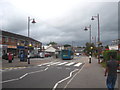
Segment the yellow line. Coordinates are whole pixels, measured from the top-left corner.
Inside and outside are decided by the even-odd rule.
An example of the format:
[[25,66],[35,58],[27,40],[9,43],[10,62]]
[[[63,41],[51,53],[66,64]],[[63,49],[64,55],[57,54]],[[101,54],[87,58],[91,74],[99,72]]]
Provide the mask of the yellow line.
[[0,68],[1,69],[10,69],[13,68],[11,69],[18,68],[27,68],[25,67],[9,67],[7,68]]

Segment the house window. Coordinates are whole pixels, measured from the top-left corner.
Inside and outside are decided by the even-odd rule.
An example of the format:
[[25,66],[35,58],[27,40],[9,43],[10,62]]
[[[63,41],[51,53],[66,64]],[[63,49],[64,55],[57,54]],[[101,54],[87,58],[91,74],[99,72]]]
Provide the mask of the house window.
[[8,42],[8,37],[4,37],[4,42]]

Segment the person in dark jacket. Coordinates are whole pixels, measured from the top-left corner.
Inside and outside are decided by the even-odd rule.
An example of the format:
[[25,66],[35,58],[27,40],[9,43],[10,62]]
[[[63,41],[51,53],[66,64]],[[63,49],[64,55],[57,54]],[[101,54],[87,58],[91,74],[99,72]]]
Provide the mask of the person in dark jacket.
[[12,53],[10,51],[8,54],[8,62],[11,63],[12,63]]
[[22,51],[20,54],[20,61],[24,61],[24,53]]
[[117,78],[117,69],[119,69],[119,64],[118,63],[114,58],[114,56],[110,56],[110,59],[107,63],[106,69],[105,72],[105,76],[107,76],[106,84],[108,89],[109,90],[114,90],[115,85]]

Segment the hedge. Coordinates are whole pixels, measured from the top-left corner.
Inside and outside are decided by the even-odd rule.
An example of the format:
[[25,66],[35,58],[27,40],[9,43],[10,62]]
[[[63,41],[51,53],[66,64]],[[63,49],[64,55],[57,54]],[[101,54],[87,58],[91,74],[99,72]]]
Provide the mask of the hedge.
[[114,56],[115,59],[119,61],[120,61],[120,53],[119,53],[115,50],[107,50],[103,52],[103,59],[106,60],[110,60],[110,57],[111,55]]

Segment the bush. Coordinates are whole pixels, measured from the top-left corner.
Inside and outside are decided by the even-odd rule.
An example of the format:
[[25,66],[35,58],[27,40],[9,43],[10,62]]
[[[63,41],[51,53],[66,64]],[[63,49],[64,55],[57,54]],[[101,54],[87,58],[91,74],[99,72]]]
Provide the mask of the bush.
[[114,59],[118,60],[118,57],[120,60],[120,56],[116,53],[118,52],[114,50],[106,50],[108,51],[104,51],[103,54],[103,59],[107,61],[108,60],[110,60],[110,56],[113,56],[114,58]]
[[120,61],[120,53],[118,53],[117,56],[117,60]]
[[106,62],[102,62],[101,64],[103,68],[104,67],[105,69],[106,65]]

